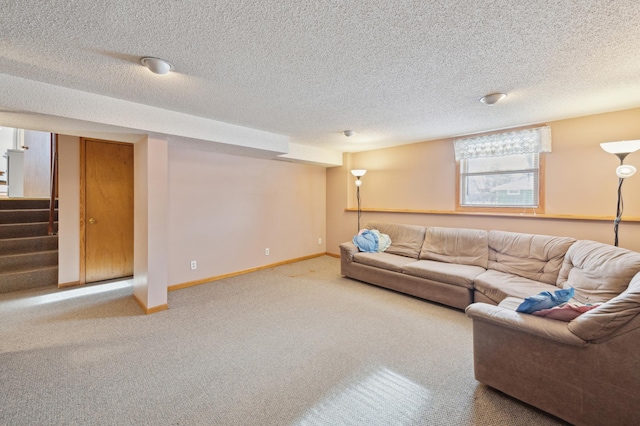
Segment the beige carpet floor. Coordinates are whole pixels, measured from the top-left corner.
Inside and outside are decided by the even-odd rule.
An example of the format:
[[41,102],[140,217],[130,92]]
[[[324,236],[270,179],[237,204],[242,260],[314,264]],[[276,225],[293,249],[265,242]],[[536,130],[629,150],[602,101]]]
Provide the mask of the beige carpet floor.
[[43,288],[0,295],[0,425],[558,425],[561,421],[476,382],[473,373],[471,322],[463,312],[341,277],[338,258],[322,257],[222,280],[169,293],[169,310],[145,316],[132,298],[130,281],[63,290]]

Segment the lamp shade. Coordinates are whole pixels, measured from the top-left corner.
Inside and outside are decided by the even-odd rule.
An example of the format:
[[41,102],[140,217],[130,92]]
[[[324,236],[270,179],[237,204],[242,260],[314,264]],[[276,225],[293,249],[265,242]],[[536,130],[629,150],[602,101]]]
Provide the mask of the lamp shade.
[[618,177],[624,179],[633,176],[636,172],[637,171],[635,167],[631,165],[621,165],[616,168],[616,173]]
[[355,170],[351,170],[351,172],[355,177],[359,178],[365,175],[367,171],[368,170],[360,169],[353,169]]
[[640,149],[640,140],[631,140],[627,141],[608,142],[600,143],[601,148],[605,151],[609,153],[616,154],[626,154],[634,152]]

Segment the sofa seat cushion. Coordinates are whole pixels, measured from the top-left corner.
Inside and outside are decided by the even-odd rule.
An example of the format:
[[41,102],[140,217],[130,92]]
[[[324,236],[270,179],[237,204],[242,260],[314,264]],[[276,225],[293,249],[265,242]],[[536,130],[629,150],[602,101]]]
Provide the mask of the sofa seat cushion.
[[378,253],[370,253],[360,252],[354,254],[353,258],[354,262],[378,268],[402,273],[404,265],[415,262],[415,259],[403,256],[396,255],[384,252]]
[[428,260],[419,260],[404,265],[402,271],[406,274],[428,279],[434,281],[464,287],[471,289],[473,288],[474,279],[486,270],[478,266],[454,264]]
[[425,240],[420,253],[420,259],[460,264],[479,266],[487,270],[488,258],[488,233],[484,230],[455,228],[435,227],[428,227],[426,230]]
[[576,240],[572,238],[498,231],[493,230],[488,232],[489,253],[488,268],[498,271],[519,276],[555,286],[565,253]]
[[524,299],[516,297],[509,296],[505,298],[497,305],[500,307],[508,309],[514,311],[516,311],[519,306],[521,305],[524,300]]
[[481,293],[488,298],[498,304],[508,297],[514,297],[524,299],[528,297],[539,293],[543,291],[548,291],[553,292],[559,288],[555,286],[515,275],[493,270],[488,270],[476,277],[474,283],[475,291]]

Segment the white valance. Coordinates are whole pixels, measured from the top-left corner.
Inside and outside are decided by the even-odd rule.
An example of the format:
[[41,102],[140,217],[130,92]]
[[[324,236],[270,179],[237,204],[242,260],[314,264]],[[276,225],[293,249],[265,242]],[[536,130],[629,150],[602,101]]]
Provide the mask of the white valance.
[[502,156],[528,153],[551,152],[551,131],[549,126],[492,134],[474,137],[462,138],[454,140],[455,158],[456,161],[472,158]]

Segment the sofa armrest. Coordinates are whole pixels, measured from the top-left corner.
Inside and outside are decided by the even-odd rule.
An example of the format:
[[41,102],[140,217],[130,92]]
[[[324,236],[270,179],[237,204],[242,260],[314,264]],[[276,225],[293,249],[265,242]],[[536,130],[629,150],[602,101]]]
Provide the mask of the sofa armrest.
[[353,260],[353,255],[359,252],[359,251],[356,245],[351,242],[344,242],[339,245],[341,258],[344,258],[350,262]]
[[353,258],[354,254],[358,253],[358,248],[351,242],[344,242],[339,245],[340,250],[341,272],[342,276],[348,276],[349,266],[353,262]]
[[466,315],[474,320],[482,321],[514,330],[534,335],[560,343],[578,346],[585,346],[587,342],[573,334],[568,328],[566,322],[520,313],[508,308],[482,303],[473,303],[466,308]]

